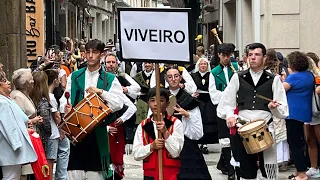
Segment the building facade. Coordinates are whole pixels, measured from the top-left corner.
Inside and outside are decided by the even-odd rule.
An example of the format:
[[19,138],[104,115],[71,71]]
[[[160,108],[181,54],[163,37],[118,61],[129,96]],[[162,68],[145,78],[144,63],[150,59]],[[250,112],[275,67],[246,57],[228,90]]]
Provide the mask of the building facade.
[[235,43],[235,44],[240,51],[240,56],[246,44],[254,42],[260,42],[266,45],[267,48],[274,48],[286,55],[292,51],[313,52],[320,55],[320,47],[319,34],[320,24],[318,23],[320,19],[320,14],[317,10],[320,5],[320,0],[255,0],[223,0],[222,12],[223,16],[222,24],[223,38],[225,42]]

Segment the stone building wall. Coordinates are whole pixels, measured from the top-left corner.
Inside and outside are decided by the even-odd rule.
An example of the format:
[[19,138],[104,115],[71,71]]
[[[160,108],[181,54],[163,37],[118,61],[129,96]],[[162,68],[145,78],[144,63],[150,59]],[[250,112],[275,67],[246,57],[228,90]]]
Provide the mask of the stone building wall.
[[4,64],[4,69],[7,74],[7,78],[11,81],[11,76],[14,70],[23,67],[27,67],[26,44],[26,1],[24,0],[1,0],[0,7],[0,16],[2,19],[0,25],[0,62]]

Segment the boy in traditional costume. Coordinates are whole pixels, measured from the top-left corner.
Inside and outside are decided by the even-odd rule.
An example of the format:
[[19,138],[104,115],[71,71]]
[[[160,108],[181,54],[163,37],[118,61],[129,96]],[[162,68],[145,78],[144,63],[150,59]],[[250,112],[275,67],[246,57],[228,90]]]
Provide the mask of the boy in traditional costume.
[[[209,92],[211,99],[212,103],[217,107],[221,98],[222,94],[225,89],[229,84],[231,78],[236,71],[237,71],[238,67],[236,62],[231,62],[231,56],[233,52],[233,48],[230,44],[224,43],[219,45],[217,50],[220,61],[220,64],[213,68],[211,72],[214,79],[213,81],[209,81]],[[226,125],[225,120],[218,117],[217,116],[218,136],[220,145],[222,149],[219,161],[217,165],[217,169],[221,170],[223,174],[228,175],[228,180],[234,180],[235,178],[234,167],[230,164],[231,156],[230,130]]]
[[[135,160],[143,160],[144,180],[158,180],[158,169],[159,171],[158,162],[158,151],[156,150],[162,149],[163,173],[163,180],[176,180],[178,175],[180,171],[180,161],[179,156],[184,144],[184,138],[183,127],[181,121],[175,117],[167,115],[166,109],[169,105],[169,98],[170,94],[169,91],[163,88],[160,89],[160,106],[161,112],[157,112],[156,93],[156,89],[152,88],[148,93],[147,97],[149,106],[152,111],[151,117],[144,120],[141,123],[138,127],[135,134],[133,146],[133,155]],[[157,121],[157,113],[161,113],[161,121]],[[163,138],[158,138],[158,131],[162,132]]]
[[[122,88],[119,82],[113,74],[105,72],[101,67],[100,61],[105,45],[99,40],[95,39],[90,41],[86,45],[87,68],[83,68],[72,73],[68,78],[67,84],[65,92],[69,92],[71,96],[71,105],[67,104],[64,105],[66,114],[71,111],[71,106],[75,106],[90,93],[96,93],[103,98],[114,113],[123,107],[123,102],[121,98],[122,94]],[[71,145],[68,169],[68,179],[73,180],[86,179],[90,180],[105,179],[111,177],[112,173],[110,166],[110,158],[108,138],[108,133],[106,127],[109,123],[115,120],[115,116],[111,114],[102,124],[97,127],[81,142],[75,146]]]

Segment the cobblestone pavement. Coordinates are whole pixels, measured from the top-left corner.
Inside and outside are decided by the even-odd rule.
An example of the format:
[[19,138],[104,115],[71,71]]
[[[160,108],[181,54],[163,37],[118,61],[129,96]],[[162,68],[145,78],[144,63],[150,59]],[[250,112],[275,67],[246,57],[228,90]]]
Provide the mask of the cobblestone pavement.
[[[216,165],[219,159],[220,153],[220,149],[219,145],[209,145],[209,149],[210,153],[208,155],[204,155],[207,164],[211,175],[213,180],[227,180],[227,176],[222,174],[219,170],[216,169]],[[141,161],[136,161],[134,160],[132,155],[126,155],[124,156],[125,168],[125,176],[124,180],[143,180],[143,176],[142,163]],[[288,171],[284,172],[280,172],[280,175],[279,180],[285,180],[287,176],[288,176],[294,172],[294,169],[289,169]]]

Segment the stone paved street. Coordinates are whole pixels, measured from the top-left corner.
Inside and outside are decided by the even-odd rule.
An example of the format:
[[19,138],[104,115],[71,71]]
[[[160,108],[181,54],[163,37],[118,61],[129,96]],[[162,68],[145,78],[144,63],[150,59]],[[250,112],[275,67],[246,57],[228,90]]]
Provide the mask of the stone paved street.
[[[207,163],[209,170],[213,180],[227,180],[227,176],[222,174],[219,170],[216,169],[216,165],[219,159],[220,153],[220,149],[219,145],[209,145],[209,148],[210,154],[204,156]],[[125,180],[143,180],[142,162],[138,161],[140,162],[134,160],[132,155],[125,155],[124,160],[125,164],[126,162],[125,169]],[[286,172],[282,172],[281,171],[279,180],[285,180],[287,176],[293,173],[294,169],[290,169]]]

